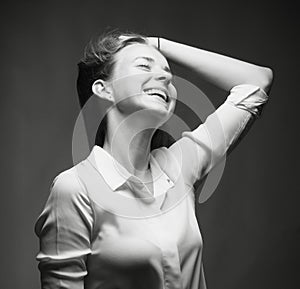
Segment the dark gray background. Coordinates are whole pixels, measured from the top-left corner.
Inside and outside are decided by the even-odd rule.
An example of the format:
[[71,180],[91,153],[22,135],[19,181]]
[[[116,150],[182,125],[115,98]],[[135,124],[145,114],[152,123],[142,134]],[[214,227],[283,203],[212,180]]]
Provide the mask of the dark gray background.
[[[299,56],[299,21],[296,7],[286,1],[281,4],[274,2],[268,3],[260,1],[196,1],[192,2],[158,1],[29,1],[2,1],[0,22],[1,36],[1,135],[2,139],[1,160],[2,167],[1,220],[1,245],[2,249],[0,283],[0,288],[39,288],[39,275],[35,258],[38,248],[38,241],[33,231],[34,223],[48,195],[51,181],[57,173],[72,166],[71,145],[73,126],[79,110],[75,87],[77,72],[76,64],[82,55],[83,47],[92,35],[108,26],[117,27],[160,36],[236,57],[248,61],[272,67],[275,73],[274,85],[270,94],[270,101],[260,119],[242,142],[229,157],[222,180],[213,196],[205,203],[198,206],[198,215],[204,240],[204,261],[208,289],[265,289],[300,288],[299,270],[300,266],[299,242],[300,230],[299,222],[298,147],[297,139],[299,119]],[[175,66],[177,74],[192,81],[203,89],[216,105],[224,101],[226,94],[198,80],[197,76]]]

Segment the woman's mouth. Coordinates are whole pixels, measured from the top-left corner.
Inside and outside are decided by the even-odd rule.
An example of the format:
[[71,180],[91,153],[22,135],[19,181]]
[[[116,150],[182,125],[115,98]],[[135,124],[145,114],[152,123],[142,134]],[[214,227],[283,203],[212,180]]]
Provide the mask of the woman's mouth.
[[149,95],[155,95],[160,97],[166,102],[170,101],[169,100],[169,96],[167,90],[162,88],[151,88],[143,90],[143,92]]

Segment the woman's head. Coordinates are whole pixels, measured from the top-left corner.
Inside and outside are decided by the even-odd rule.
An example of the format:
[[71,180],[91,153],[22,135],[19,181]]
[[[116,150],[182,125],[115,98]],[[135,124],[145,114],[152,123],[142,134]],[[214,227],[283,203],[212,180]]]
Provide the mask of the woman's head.
[[[85,49],[83,58],[78,65],[79,69],[79,74],[77,82],[78,93],[81,107],[83,107],[89,98],[94,94],[113,102],[121,110],[126,113],[131,113],[135,110],[147,109],[156,112],[162,112],[167,116],[174,109],[176,96],[176,90],[171,82],[172,76],[167,60],[157,49],[149,45],[146,37],[135,33],[125,33],[116,30],[107,32],[89,42]],[[107,127],[107,116],[99,126],[96,139],[96,144],[103,145]],[[106,93],[103,97],[102,89],[106,87],[110,86],[109,100]],[[159,141],[167,137],[162,137],[160,131]]]
[[[123,33],[117,30],[106,32],[97,37],[93,38],[87,45],[84,51],[84,55],[80,62],[78,63],[79,73],[77,80],[77,89],[81,107],[83,107],[86,102],[93,94],[92,87],[93,83],[98,79],[107,80],[111,77],[115,62],[115,54],[123,48],[133,43],[141,43],[146,44],[147,42],[146,38],[141,35],[129,32]],[[121,36],[127,36],[127,39],[121,38]]]

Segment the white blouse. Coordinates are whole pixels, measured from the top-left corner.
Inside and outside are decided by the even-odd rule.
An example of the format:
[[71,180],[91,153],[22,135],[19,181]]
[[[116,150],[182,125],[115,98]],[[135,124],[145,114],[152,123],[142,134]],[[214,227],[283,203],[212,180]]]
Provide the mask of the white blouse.
[[107,152],[98,146],[94,146],[89,156],[83,161],[58,175],[53,182],[49,198],[42,213],[37,220],[35,229],[40,241],[40,251],[37,256],[43,289],[65,288],[76,289],[192,289],[206,289],[202,259],[202,238],[196,218],[193,185],[195,181],[202,178],[226,153],[239,137],[254,116],[258,116],[268,97],[264,91],[256,86],[244,84],[233,88],[225,102],[202,124],[192,132],[184,132],[181,138],[169,148],[160,148],[151,152],[150,161],[150,168],[153,179],[154,196],[150,193],[146,185],[136,177],[132,175]]

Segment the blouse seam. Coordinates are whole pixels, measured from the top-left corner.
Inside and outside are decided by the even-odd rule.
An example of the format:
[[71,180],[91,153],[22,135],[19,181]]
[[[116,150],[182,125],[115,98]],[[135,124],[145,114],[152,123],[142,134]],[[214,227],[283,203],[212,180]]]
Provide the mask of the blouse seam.
[[[58,242],[59,229],[58,216],[57,212],[58,204],[57,206],[58,200],[57,192],[55,191],[55,221],[56,226],[55,227],[56,231],[55,238],[55,250],[57,255],[59,255]],[[60,287],[62,287],[62,281],[61,279],[57,279],[57,285]]]
[[55,205],[56,203],[55,208],[55,227],[56,231],[55,238],[55,250],[57,255],[59,254],[58,245],[58,236],[59,232],[58,225],[59,227],[58,220],[58,216],[57,211],[58,205],[57,207],[58,199],[57,192],[55,192]]
[[[95,222],[96,218],[95,217],[95,213],[92,204],[93,202],[90,196],[89,195],[87,188],[85,186],[80,180],[79,176],[75,173],[75,177],[79,185],[84,192],[87,197],[89,201],[90,209],[91,207],[92,217],[93,221],[91,230],[90,235],[90,249],[92,249],[92,240],[94,239],[95,227]],[[79,165],[82,163],[78,164]]]

